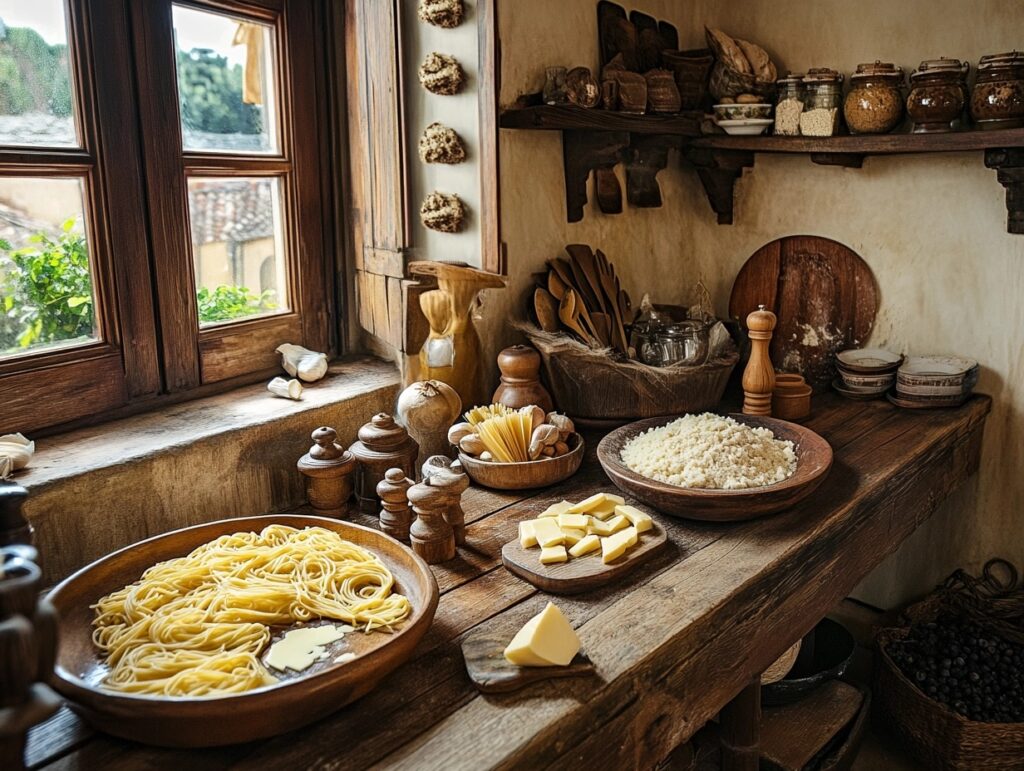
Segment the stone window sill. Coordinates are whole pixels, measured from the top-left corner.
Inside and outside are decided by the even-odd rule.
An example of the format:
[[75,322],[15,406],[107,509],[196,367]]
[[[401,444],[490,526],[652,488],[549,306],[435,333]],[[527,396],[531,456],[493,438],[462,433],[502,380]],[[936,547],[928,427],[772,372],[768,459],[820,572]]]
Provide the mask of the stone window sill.
[[293,508],[304,501],[304,486],[294,464],[310,445],[310,431],[323,424],[335,428],[345,446],[354,441],[357,429],[376,412],[391,411],[399,389],[400,376],[392,364],[364,357],[333,363],[326,378],[305,388],[301,402],[272,396],[261,383],[140,415],[41,439],[30,467],[14,478],[31,492],[24,512],[34,527],[46,580],[51,583],[112,550],[169,530],[223,518],[258,515]]

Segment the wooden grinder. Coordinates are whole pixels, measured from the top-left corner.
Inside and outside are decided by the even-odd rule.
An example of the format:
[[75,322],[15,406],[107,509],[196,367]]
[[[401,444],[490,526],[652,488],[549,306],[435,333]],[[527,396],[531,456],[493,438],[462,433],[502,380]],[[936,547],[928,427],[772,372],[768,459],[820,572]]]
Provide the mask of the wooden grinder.
[[446,492],[447,500],[444,515],[445,519],[450,525],[453,531],[456,545],[466,545],[466,537],[465,514],[461,504],[461,496],[470,485],[469,479],[460,462],[456,460],[446,468],[437,469],[430,477],[431,486],[438,486]]
[[379,520],[381,531],[390,536],[405,543],[409,543],[409,532],[413,517],[407,497],[408,491],[414,484],[406,475],[404,470],[396,467],[388,469],[382,481],[377,484],[376,491],[381,501]]
[[352,454],[337,443],[337,432],[331,427],[319,427],[311,434],[314,444],[307,453],[300,458],[297,464],[298,469],[306,478],[307,499],[318,514],[333,517],[342,517],[347,513],[348,501],[352,494],[354,483],[353,477],[356,469],[356,461]]
[[358,440],[348,448],[358,463],[355,482],[356,499],[361,510],[373,514],[377,513],[379,500],[377,486],[385,476],[386,471],[391,468],[400,468],[409,479],[416,479],[416,462],[420,447],[403,426],[398,425],[390,414],[380,412],[358,430]]
[[432,477],[411,487],[408,492],[408,500],[417,516],[410,529],[410,541],[413,551],[430,564],[436,564],[453,559],[456,555],[456,544],[453,528],[445,518],[444,514],[448,505],[450,494],[447,489],[435,485]]
[[530,346],[518,345],[503,349],[497,357],[497,363],[501,373],[500,384],[493,395],[492,401],[516,409],[531,405],[539,406],[546,414],[555,409],[551,395],[539,380],[541,358],[538,352]]
[[742,377],[742,385],[744,393],[743,413],[750,415],[770,416],[775,377],[774,370],[770,357],[769,346],[776,323],[776,314],[766,310],[764,305],[759,305],[757,310],[750,313],[747,318],[747,327],[751,345],[750,356]]

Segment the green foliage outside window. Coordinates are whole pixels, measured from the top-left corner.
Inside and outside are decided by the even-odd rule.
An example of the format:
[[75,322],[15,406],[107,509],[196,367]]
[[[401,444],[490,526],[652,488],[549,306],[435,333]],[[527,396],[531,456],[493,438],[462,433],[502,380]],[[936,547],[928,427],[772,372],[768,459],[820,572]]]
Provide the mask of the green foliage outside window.
[[274,290],[266,290],[257,295],[244,287],[221,285],[212,290],[202,286],[197,292],[199,318],[201,323],[208,323],[228,321],[273,310],[277,307]]
[[31,112],[46,112],[58,116],[70,115],[72,106],[67,59],[67,46],[62,44],[50,46],[35,30],[28,28],[9,28],[5,39],[0,42],[0,113],[8,115],[18,115]]
[[220,133],[260,134],[262,129],[260,112],[255,106],[243,103],[243,73],[240,65],[229,66],[226,58],[208,49],[194,49],[190,52],[177,51],[177,62],[182,118],[185,125],[200,131]]
[[10,352],[35,346],[90,337],[94,330],[94,307],[88,253],[84,234],[75,231],[75,218],[63,222],[60,234],[55,237],[38,232],[27,239],[28,245],[15,250],[8,241],[0,240],[0,352]]

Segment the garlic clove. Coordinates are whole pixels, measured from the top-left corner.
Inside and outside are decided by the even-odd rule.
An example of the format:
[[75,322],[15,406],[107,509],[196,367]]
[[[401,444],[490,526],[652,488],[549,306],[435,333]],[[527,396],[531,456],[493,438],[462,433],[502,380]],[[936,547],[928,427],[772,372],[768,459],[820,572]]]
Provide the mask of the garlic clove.
[[449,443],[458,446],[464,436],[477,433],[475,428],[467,422],[461,422],[455,424],[449,428],[447,436]]
[[286,380],[281,377],[275,377],[267,386],[268,391],[278,396],[295,400],[300,400],[302,395],[303,388],[301,383],[297,379]]
[[8,434],[0,436],[0,458],[7,458],[9,467],[7,475],[12,472],[26,467],[35,451],[35,444],[20,433]]
[[326,354],[313,351],[298,345],[285,343],[279,346],[275,350],[282,355],[282,366],[289,375],[296,377],[307,382],[313,382],[320,379],[327,373],[328,363]]

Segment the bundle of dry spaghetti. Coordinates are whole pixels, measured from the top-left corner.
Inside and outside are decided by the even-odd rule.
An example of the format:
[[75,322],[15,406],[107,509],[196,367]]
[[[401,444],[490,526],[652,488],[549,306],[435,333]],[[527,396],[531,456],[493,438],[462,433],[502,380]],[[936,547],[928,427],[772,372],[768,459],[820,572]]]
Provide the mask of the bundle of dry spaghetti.
[[392,592],[394,577],[375,554],[326,529],[317,527],[301,529],[272,524],[259,533],[243,532],[223,536],[182,557],[159,563],[148,569],[140,580],[102,598],[95,605],[93,641],[106,655],[110,672],[102,685],[113,690],[150,695],[201,697],[243,692],[275,681],[257,658],[270,639],[269,625],[284,625],[316,618],[337,619],[368,631],[394,626],[408,616],[412,607],[405,596]]

